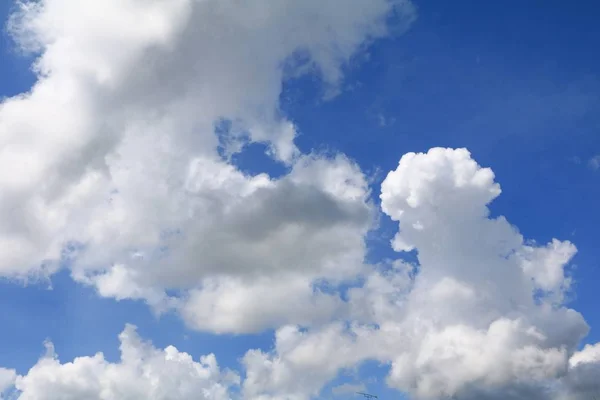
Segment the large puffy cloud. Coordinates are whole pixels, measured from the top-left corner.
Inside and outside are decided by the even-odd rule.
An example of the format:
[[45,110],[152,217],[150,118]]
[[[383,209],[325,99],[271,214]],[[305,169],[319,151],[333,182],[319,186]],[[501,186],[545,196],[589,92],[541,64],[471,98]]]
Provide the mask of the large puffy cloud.
[[407,299],[406,314],[396,327],[403,334],[400,354],[394,359],[388,380],[390,384],[424,397],[461,394],[479,387],[501,389],[520,385],[541,386],[567,372],[569,358],[588,329],[582,316],[562,304],[563,295],[570,285],[564,269],[577,249],[570,243],[553,240],[547,247],[528,243],[504,217],[491,217],[487,205],[502,192],[491,169],[479,167],[466,149],[447,149],[435,148],[424,154],[409,153],[402,157],[397,169],[389,174],[382,185],[382,209],[393,219],[399,221],[400,229],[392,244],[398,250],[414,249],[418,252],[419,272]]
[[[208,379],[209,385],[227,394],[225,381],[234,385],[237,395],[252,400],[306,400],[318,396],[324,385],[336,377],[341,370],[354,368],[369,359],[389,365],[388,385],[419,399],[453,397],[461,399],[532,399],[577,400],[587,398],[599,389],[596,378],[600,364],[598,344],[577,349],[588,328],[582,316],[563,303],[571,282],[566,269],[576,250],[573,244],[555,239],[546,245],[539,245],[525,240],[504,217],[492,217],[487,205],[502,192],[491,170],[478,165],[466,149],[432,149],[428,153],[406,154],[382,183],[382,209],[401,225],[393,244],[399,250],[417,251],[417,264],[399,260],[383,262],[372,269],[359,269],[360,282],[346,289],[344,297],[331,290],[315,293],[304,290],[311,286],[299,278],[278,286],[266,276],[257,281],[242,274],[232,281],[205,280],[203,290],[191,291],[183,312],[188,321],[218,331],[238,331],[240,326],[283,325],[276,330],[274,348],[249,350],[242,358],[243,374],[239,389],[234,374],[224,373],[228,378]],[[24,377],[9,376],[24,397],[29,391],[42,400],[56,392],[97,388],[99,382],[120,388],[105,372],[116,366],[98,356],[62,365],[52,357],[43,359]],[[299,299],[293,319],[302,321],[318,319],[323,323],[308,328],[295,325],[286,317],[276,299],[286,294]],[[122,368],[137,360],[163,359],[167,353],[146,347],[146,351],[129,352],[118,365]],[[71,381],[64,376],[75,365],[84,366],[86,362],[101,365],[78,381]],[[144,381],[134,396],[152,396]],[[254,310],[263,310],[262,321],[256,321],[245,315],[254,315]],[[338,184],[348,197],[356,192]],[[129,327],[121,338],[135,337]],[[129,273],[124,269],[112,271],[117,275]],[[186,393],[169,396],[185,400]],[[46,363],[53,368],[38,373]],[[136,279],[122,278],[123,285]],[[235,318],[240,312],[247,320]],[[93,399],[94,391],[85,393]],[[306,160],[310,167],[315,160]]]
[[[256,349],[248,352],[242,360],[246,378],[240,391],[241,378],[237,372],[220,368],[214,355],[200,356],[197,361],[190,355],[170,346],[160,350],[139,337],[134,326],[128,325],[119,336],[121,357],[118,362],[108,362],[100,352],[92,356],[79,357],[67,362],[60,362],[51,343],[46,343],[47,352],[25,375],[18,375],[12,370],[0,369],[0,399],[3,392],[11,399],[19,400],[88,399],[108,400],[115,399],[164,399],[181,400],[202,398],[206,399],[303,400],[318,394],[324,384],[335,377],[341,368],[348,368],[373,355],[373,346],[380,346],[380,357],[384,359],[387,350],[382,347],[381,336],[374,336],[376,329],[354,326],[352,334],[341,324],[333,324],[310,333],[291,326],[280,328],[276,335],[276,345],[270,354]],[[479,399],[542,399],[575,400],[593,398],[599,388],[596,377],[600,363],[598,345],[588,346],[570,357],[568,374],[542,389],[526,379],[515,383],[509,388],[500,392],[484,385],[472,387],[458,398]],[[351,385],[342,385],[336,392],[358,389]]]
[[366,354],[357,345],[357,341],[347,334],[343,323],[335,323],[312,332],[303,332],[296,326],[284,326],[277,331],[275,346],[271,352],[265,352],[258,350],[251,350],[244,357],[243,362],[246,369],[246,378],[243,384],[243,394],[250,399],[273,400],[304,400],[317,396],[323,385],[336,377],[341,369],[348,368],[365,359]]
[[[305,312],[306,318],[295,312],[314,303],[317,308],[325,301],[331,306],[320,308],[322,312],[335,310],[335,298],[312,292],[315,279],[343,280],[360,272],[364,253],[363,237],[371,225],[372,212],[367,200],[367,185],[359,170],[345,158],[339,157],[329,161],[317,158],[303,157],[297,161],[289,175],[279,181],[272,181],[265,174],[250,178],[218,161],[194,160],[187,184],[189,192],[184,199],[165,198],[164,204],[174,200],[173,214],[186,213],[159,242],[165,248],[157,250],[153,241],[146,244],[138,241],[144,234],[144,216],[158,213],[139,206],[121,210],[119,197],[127,194],[115,194],[113,203],[101,212],[103,219],[96,222],[99,232],[111,232],[106,236],[94,237],[87,241],[97,244],[98,253],[91,249],[80,256],[74,270],[77,279],[94,284],[102,295],[127,298],[143,298],[160,308],[171,305],[180,309],[191,327],[220,332],[244,332],[260,330],[266,326],[277,326],[283,321],[309,323],[312,314]],[[164,290],[169,288],[184,289],[185,295],[176,299],[165,298]],[[121,262],[105,267],[112,261],[106,257],[120,257]],[[119,219],[134,216],[130,224],[125,221],[126,229]],[[120,203],[125,206],[135,204],[133,198]],[[141,221],[138,230],[134,226],[137,221]],[[113,241],[118,234],[122,241]]]
[[335,323],[326,327],[305,331],[287,327],[278,332],[275,348],[270,353],[250,352],[245,359],[249,374],[243,390],[252,393],[261,393],[274,399],[285,398],[285,393],[296,393],[294,398],[307,399],[342,368],[351,368],[365,360],[376,360],[391,365],[386,383],[419,399],[434,399],[454,396],[467,399],[496,398],[530,399],[575,398],[595,386],[590,378],[597,368],[595,347],[588,347],[579,354],[575,350],[589,329],[582,316],[562,303],[570,282],[566,268],[576,250],[573,244],[555,239],[545,246],[529,242],[503,217],[491,217],[487,205],[501,193],[492,171],[477,164],[466,149],[436,149],[423,153],[410,153],[403,156],[396,170],[389,173],[382,185],[382,209],[393,219],[399,221],[400,229],[392,243],[398,251],[416,251],[418,264],[399,261],[384,263],[364,276],[363,283],[347,291],[350,325]]
[[[243,4],[233,0],[105,1],[42,0],[21,2],[7,26],[20,47],[37,55],[34,69],[39,79],[30,91],[0,103],[0,249],[0,276],[21,279],[48,277],[64,265],[70,265],[75,280],[94,286],[103,297],[143,299],[158,311],[179,309],[190,325],[199,329],[235,332],[253,331],[284,322],[311,324],[309,312],[296,321],[288,321],[299,305],[282,296],[292,292],[308,306],[323,309],[318,321],[337,310],[337,300],[314,289],[315,281],[339,282],[353,277],[362,267],[365,235],[373,219],[368,186],[359,168],[348,158],[300,154],[295,145],[296,127],[279,110],[279,98],[284,80],[309,72],[317,72],[331,93],[341,84],[343,66],[370,41],[389,34],[390,15],[396,15],[395,25],[407,26],[415,14],[408,0],[292,1],[256,1]],[[267,144],[271,157],[287,166],[290,173],[276,180],[266,174],[246,175],[230,164],[227,157],[250,141]],[[254,320],[250,314],[278,302],[265,317]],[[276,288],[270,296],[258,296],[266,285]]]
[[120,361],[115,363],[108,362],[101,353],[91,356],[79,357],[70,362],[61,363],[54,352],[51,344],[46,345],[49,350],[24,376],[15,377],[12,397],[19,400],[46,400],[89,399],[106,400],[129,399],[134,400],[199,399],[222,400],[231,399],[231,393],[239,383],[239,376],[234,372],[220,368],[213,354],[202,356],[197,362],[189,354],[178,351],[173,345],[163,349],[157,349],[140,338],[133,326],[127,326],[119,336],[121,357]]

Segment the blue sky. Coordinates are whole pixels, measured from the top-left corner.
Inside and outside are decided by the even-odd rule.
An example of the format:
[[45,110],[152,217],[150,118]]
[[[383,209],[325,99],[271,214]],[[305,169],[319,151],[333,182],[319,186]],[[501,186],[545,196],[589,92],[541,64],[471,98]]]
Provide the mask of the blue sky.
[[[600,172],[589,163],[600,152],[600,26],[597,22],[600,4],[590,1],[485,2],[424,0],[415,2],[419,15],[405,34],[376,40],[344,67],[345,78],[341,93],[330,101],[322,98],[322,82],[311,74],[285,82],[280,99],[281,113],[295,123],[300,133],[295,143],[303,154],[316,150],[345,153],[372,177],[373,201],[377,202],[381,183],[388,171],[395,169],[402,154],[409,152],[425,152],[432,147],[467,147],[480,165],[492,168],[503,194],[491,204],[492,215],[505,215],[526,238],[543,244],[554,238],[572,241],[579,249],[569,268],[575,282],[568,306],[582,313],[592,329],[584,343],[600,342],[600,322],[597,287],[600,277],[598,236]],[[118,336],[127,322],[138,326],[140,334],[161,348],[170,344],[195,356],[214,351],[221,365],[239,369],[239,360],[249,348],[271,349],[274,341],[272,328],[258,334],[211,334],[191,330],[173,313],[158,317],[141,301],[101,298],[93,288],[73,282],[66,269],[52,276],[49,281],[26,285],[7,278],[0,283],[0,365],[25,374],[44,352],[43,341],[51,338],[62,361],[102,351],[110,361],[118,360]],[[29,89],[36,78],[28,70],[30,60],[19,54],[7,33],[0,39],[0,96],[9,97]],[[236,166],[250,173],[266,172],[277,176],[287,169],[264,154],[265,145],[254,144],[232,159]],[[398,255],[388,246],[398,225],[383,215],[379,229],[368,237],[368,258],[375,262]],[[388,369],[369,363],[360,368],[357,377],[341,377],[335,382],[378,380],[367,385],[368,390],[390,397],[394,392],[382,383]],[[12,3],[6,0],[0,4],[0,19],[6,22]]]

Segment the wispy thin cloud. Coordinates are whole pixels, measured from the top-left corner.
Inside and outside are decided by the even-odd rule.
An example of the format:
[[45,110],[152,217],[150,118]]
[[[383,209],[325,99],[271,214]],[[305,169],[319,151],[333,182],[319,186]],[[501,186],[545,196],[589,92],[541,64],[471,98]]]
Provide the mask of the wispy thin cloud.
[[593,170],[596,171],[600,170],[600,154],[598,154],[588,160],[588,167]]
[[336,395],[341,395],[358,392],[365,392],[366,388],[364,384],[360,383],[350,384],[352,383],[345,383],[340,385],[339,385],[332,388],[332,394]]

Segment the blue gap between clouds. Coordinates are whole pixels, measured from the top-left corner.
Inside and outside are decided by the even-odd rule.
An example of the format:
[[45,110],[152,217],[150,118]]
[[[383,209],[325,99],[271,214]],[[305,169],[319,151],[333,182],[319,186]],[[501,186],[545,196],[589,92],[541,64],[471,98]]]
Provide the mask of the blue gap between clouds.
[[[248,132],[240,131],[234,126],[233,121],[223,118],[215,124],[215,134],[218,136],[220,144],[218,148],[219,154],[223,160],[231,163],[246,175],[251,176],[255,176],[262,173],[267,173],[273,180],[283,176],[289,172],[289,167],[278,161],[269,155],[269,147],[263,143],[250,143],[248,139]],[[228,157],[228,145],[232,140],[240,143],[242,147]]]
[[332,391],[335,387],[344,384],[350,384],[355,385],[364,384],[366,393],[375,395],[383,399],[390,398],[403,400],[408,398],[408,396],[388,387],[385,383],[385,379],[389,372],[391,366],[387,363],[381,363],[377,361],[369,360],[361,363],[354,368],[343,370],[337,378],[327,384],[321,392],[321,396],[317,399],[327,399],[331,398],[342,399],[350,399],[363,400],[363,397],[354,393],[346,393],[335,396]]
[[2,29],[0,33],[0,77],[0,100],[20,94],[29,90],[36,81],[36,77],[31,69],[31,65],[35,58],[34,55],[27,55],[22,53],[18,48],[11,37],[7,29],[6,23],[9,13],[14,10],[15,4],[15,0],[6,0],[0,3],[0,21],[2,21]]
[[43,341],[47,339],[52,341],[62,362],[71,361],[76,357],[103,352],[107,360],[114,362],[119,361],[118,336],[128,322],[137,326],[142,339],[151,341],[159,349],[171,345],[192,355],[196,361],[200,355],[215,353],[220,366],[239,369],[239,360],[249,348],[271,349],[272,343],[272,331],[256,335],[215,335],[187,330],[179,317],[170,313],[157,318],[142,301],[118,301],[99,297],[93,289],[76,283],[71,279],[66,269],[51,278],[51,290],[47,282],[25,286],[8,281],[0,282],[0,333],[1,366],[17,369],[23,375],[44,353]]

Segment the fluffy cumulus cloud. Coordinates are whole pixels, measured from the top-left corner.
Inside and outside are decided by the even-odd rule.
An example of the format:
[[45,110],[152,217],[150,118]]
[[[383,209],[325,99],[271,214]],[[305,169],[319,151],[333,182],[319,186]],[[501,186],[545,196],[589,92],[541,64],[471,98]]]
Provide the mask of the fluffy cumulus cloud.
[[599,388],[593,377],[599,367],[597,345],[576,352],[580,341],[587,333],[588,327],[581,315],[563,304],[570,282],[566,268],[576,250],[573,244],[555,239],[545,246],[529,242],[503,217],[491,216],[487,205],[502,193],[491,169],[479,167],[466,149],[437,149],[425,153],[404,155],[395,171],[390,172],[382,185],[382,210],[393,219],[399,221],[399,231],[391,244],[399,251],[416,251],[418,264],[395,261],[364,275],[364,283],[348,291],[349,324],[336,323],[307,331],[285,326],[277,332],[275,349],[268,353],[252,351],[244,359],[248,373],[243,390],[253,395],[260,392],[278,400],[283,393],[295,393],[293,398],[306,399],[313,395],[341,369],[350,368],[365,360],[375,360],[390,365],[387,384],[420,399],[455,398],[577,399]]
[[14,382],[13,398],[20,400],[32,400],[45,399],[49,400],[86,399],[108,400],[113,399],[147,399],[151,400],[188,399],[226,400],[231,398],[231,394],[239,384],[239,376],[231,371],[221,369],[213,354],[200,357],[196,362],[189,354],[181,352],[171,346],[164,349],[158,349],[140,339],[133,326],[127,326],[119,336],[121,357],[120,361],[116,363],[108,362],[101,353],[87,357],[79,357],[70,362],[61,363],[50,344],[46,345],[49,350],[24,376],[17,376]]
[[[250,332],[286,323],[299,308],[299,300],[325,318],[338,308],[338,300],[315,290],[315,281],[343,282],[363,269],[364,235],[371,228],[374,216],[366,180],[358,166],[344,156],[301,154],[295,145],[296,127],[280,112],[279,99],[284,81],[308,72],[319,74],[329,95],[340,87],[343,67],[372,40],[388,35],[396,26],[407,27],[415,15],[408,0],[293,1],[175,0],[117,0],[101,1],[44,0],[20,2],[7,27],[20,48],[37,56],[33,67],[39,79],[30,91],[0,103],[0,219],[0,276],[24,280],[46,278],[68,264],[75,280],[95,287],[100,295],[121,299],[143,299],[158,312],[176,308],[193,328],[219,332]],[[286,166],[290,173],[276,179],[266,174],[246,175],[230,163],[230,156],[252,141],[265,144],[271,157]],[[312,324],[312,313],[304,312],[297,322]],[[275,290],[264,296],[265,286]],[[292,294],[298,302],[285,301]]]
[[[62,365],[51,352],[22,377],[8,371],[5,384],[17,398],[42,399],[80,397],[107,399],[125,396],[129,398],[188,398],[189,378],[196,384],[189,393],[200,390],[211,398],[236,398],[270,400],[306,400],[315,396],[343,370],[353,368],[370,359],[390,366],[386,384],[420,399],[454,398],[475,399],[537,399],[580,400],[599,389],[596,376],[600,368],[598,345],[589,345],[578,351],[578,345],[589,329],[581,315],[564,304],[565,293],[569,290],[568,264],[576,250],[573,244],[555,239],[543,246],[526,240],[505,218],[492,216],[487,205],[502,193],[491,170],[478,165],[467,150],[435,148],[424,154],[407,153],[382,184],[381,209],[400,225],[392,244],[398,251],[416,251],[417,263],[396,260],[356,272],[361,282],[347,289],[345,298],[310,297],[315,308],[297,309],[298,320],[320,314],[323,323],[307,328],[276,317],[279,305],[265,307],[264,319],[282,326],[276,330],[274,347],[269,350],[249,350],[241,360],[241,374],[220,371],[213,356],[203,357],[199,364],[170,346],[162,352],[141,341],[130,326],[121,335],[122,362],[110,364],[101,355],[81,358]],[[218,332],[236,324],[229,319],[237,312],[262,308],[260,304],[275,303],[265,289],[272,282],[265,281],[254,287],[241,274],[231,293],[219,293],[219,282],[213,282],[212,291],[192,294],[201,297],[188,303],[193,320],[207,322]],[[219,308],[222,317],[213,321],[201,310],[208,305]],[[119,273],[124,286],[132,283],[124,267]],[[141,382],[131,386],[132,377],[142,376]],[[289,288],[304,284],[290,281]],[[326,322],[334,314],[338,321]],[[253,290],[262,295],[247,295]],[[317,306],[316,300],[328,306]]]
[[[7,26],[21,50],[35,54],[34,70],[39,79],[29,92],[0,102],[0,277],[27,281],[47,278],[61,268],[69,268],[75,281],[94,287],[102,297],[145,300],[156,312],[176,311],[191,328],[216,333],[245,333],[276,329],[273,349],[251,349],[242,357],[240,373],[221,370],[212,354],[196,360],[172,347],[160,350],[140,339],[129,325],[121,335],[121,361],[112,364],[100,354],[61,363],[52,350],[24,375],[0,368],[0,393],[22,400],[79,399],[192,399],[308,400],[343,370],[371,359],[390,366],[386,384],[422,400],[455,396],[462,399],[503,398],[579,400],[598,390],[599,346],[578,347],[588,328],[583,317],[564,302],[572,283],[567,266],[577,250],[571,242],[555,239],[544,245],[526,239],[504,217],[491,215],[488,205],[502,193],[491,169],[480,167],[467,150],[435,148],[426,153],[407,153],[381,184],[381,210],[400,225],[391,245],[398,253],[414,252],[417,261],[388,260],[374,266],[365,265],[365,235],[374,227],[377,214],[367,178],[356,163],[343,155],[302,154],[295,145],[296,127],[280,110],[279,99],[284,81],[306,73],[319,73],[328,96],[340,89],[343,68],[368,42],[391,33],[390,16],[404,29],[415,16],[408,0],[291,0],[242,2],[234,0],[42,0],[21,2]],[[269,156],[287,169],[283,176],[243,173],[229,157],[251,142],[264,143]]]

